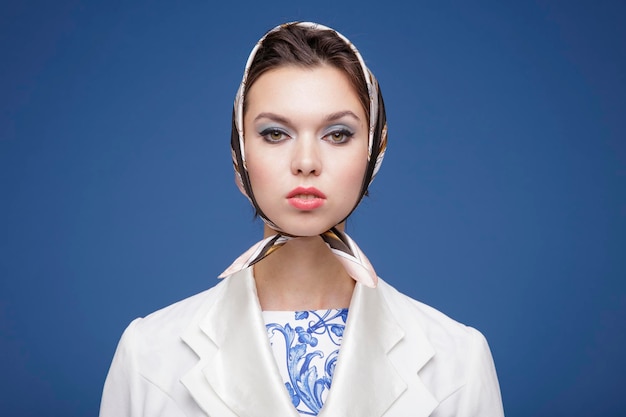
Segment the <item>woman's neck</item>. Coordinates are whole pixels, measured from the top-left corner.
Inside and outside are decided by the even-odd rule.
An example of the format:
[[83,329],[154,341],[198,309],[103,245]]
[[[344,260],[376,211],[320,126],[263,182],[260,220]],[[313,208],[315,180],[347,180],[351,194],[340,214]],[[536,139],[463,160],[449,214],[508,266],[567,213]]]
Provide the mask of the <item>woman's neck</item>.
[[259,301],[263,310],[305,310],[314,309],[345,308],[349,306],[355,283],[319,236],[303,237],[290,240],[278,250],[254,265],[254,273]]

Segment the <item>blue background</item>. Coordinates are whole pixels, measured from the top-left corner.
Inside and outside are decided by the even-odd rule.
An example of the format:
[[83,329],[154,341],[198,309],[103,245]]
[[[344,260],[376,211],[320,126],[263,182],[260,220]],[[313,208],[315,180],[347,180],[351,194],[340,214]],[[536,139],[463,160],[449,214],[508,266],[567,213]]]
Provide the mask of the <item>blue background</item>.
[[348,229],[383,277],[404,292],[483,332],[491,343],[507,416],[616,416],[625,414],[626,324],[626,4],[618,1],[351,2],[290,0],[273,2],[129,1],[3,1],[0,9],[0,416],[96,416],[104,377],[122,331],[131,320],[214,285],[220,272],[261,236],[261,224],[234,184],[229,147],[232,102],[250,48],[267,29],[289,20],[314,20],[336,28],[355,43],[380,81],[387,105],[390,139],[386,160],[366,199],[352,218]]

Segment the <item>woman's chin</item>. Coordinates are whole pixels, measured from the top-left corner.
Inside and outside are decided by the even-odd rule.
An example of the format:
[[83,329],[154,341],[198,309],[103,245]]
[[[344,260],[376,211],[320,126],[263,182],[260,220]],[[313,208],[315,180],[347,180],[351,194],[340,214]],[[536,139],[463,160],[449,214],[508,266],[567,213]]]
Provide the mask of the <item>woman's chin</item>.
[[[333,223],[332,224],[326,223],[308,224],[305,222],[284,222],[281,224],[277,224],[281,231],[289,235],[301,237],[313,237],[318,236],[322,234],[330,229],[337,224]],[[275,234],[276,232],[266,226],[266,233]]]

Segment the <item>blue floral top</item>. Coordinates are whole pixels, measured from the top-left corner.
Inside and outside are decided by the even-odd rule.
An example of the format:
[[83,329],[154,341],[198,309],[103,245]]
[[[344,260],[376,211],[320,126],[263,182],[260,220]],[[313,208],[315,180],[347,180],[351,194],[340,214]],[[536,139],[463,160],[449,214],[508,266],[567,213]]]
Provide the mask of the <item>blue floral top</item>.
[[320,412],[329,391],[347,319],[348,309],[338,309],[299,311],[264,311],[263,315],[265,320],[268,336],[282,377],[293,404],[301,415],[316,416]]

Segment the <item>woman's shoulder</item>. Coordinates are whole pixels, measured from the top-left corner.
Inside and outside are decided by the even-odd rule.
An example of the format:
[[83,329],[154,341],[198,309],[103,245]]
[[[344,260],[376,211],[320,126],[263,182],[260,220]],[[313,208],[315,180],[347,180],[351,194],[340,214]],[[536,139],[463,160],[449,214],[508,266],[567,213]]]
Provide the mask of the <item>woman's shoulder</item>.
[[476,409],[470,415],[502,415],[502,405],[495,367],[488,343],[481,332],[452,318],[440,311],[400,292],[383,281],[379,285],[380,291],[391,313],[403,331],[402,340],[396,345],[397,353],[395,362],[408,381],[415,370],[410,364],[414,358],[426,358],[426,362],[420,363],[419,378],[439,402],[436,415],[458,415],[460,411],[472,406]]
[[182,332],[191,324],[199,320],[214,304],[222,290],[224,282],[223,281],[210,288],[169,305],[153,312],[143,317],[136,318],[129,326],[127,330],[131,329],[135,336],[139,337],[148,343],[154,342],[158,339],[163,339],[173,335],[178,335]]
[[406,329],[417,328],[426,334],[431,341],[436,341],[449,346],[451,342],[457,345],[462,345],[468,342],[469,339],[482,339],[483,335],[476,329],[452,318],[443,312],[435,308],[413,298],[399,291],[394,287],[383,280],[379,280],[379,287],[392,313],[398,322]]

